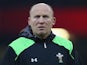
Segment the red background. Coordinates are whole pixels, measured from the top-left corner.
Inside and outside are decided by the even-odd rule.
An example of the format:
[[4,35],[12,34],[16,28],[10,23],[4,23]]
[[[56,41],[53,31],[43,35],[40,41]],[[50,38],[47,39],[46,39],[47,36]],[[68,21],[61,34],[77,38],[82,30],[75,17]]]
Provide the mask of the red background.
[[[57,21],[55,26],[53,27],[62,27],[67,29],[74,34],[80,36],[87,36],[87,33],[86,35],[87,31],[87,8],[86,7],[82,8],[84,7],[73,7],[75,8],[71,7],[70,8],[68,7],[66,8],[54,8],[55,16]],[[27,25],[27,19],[29,15],[29,8],[22,8],[24,7],[20,8],[16,9],[18,8],[11,9],[13,8],[4,9],[0,10],[0,29],[1,35],[3,35],[7,33],[8,34],[15,34],[19,33],[19,31]]]

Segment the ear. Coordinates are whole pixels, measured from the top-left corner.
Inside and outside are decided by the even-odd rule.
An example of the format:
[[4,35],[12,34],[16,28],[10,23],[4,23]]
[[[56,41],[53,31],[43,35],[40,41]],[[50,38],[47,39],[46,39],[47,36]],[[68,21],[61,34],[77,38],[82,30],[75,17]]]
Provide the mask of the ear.
[[54,17],[53,17],[53,24],[54,26],[56,22],[56,18]]
[[30,22],[30,17],[28,17],[28,25],[32,24]]

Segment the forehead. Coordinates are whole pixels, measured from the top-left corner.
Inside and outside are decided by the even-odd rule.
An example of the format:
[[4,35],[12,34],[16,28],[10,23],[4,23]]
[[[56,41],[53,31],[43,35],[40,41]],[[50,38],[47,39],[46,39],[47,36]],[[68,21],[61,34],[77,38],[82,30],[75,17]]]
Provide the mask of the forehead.
[[51,7],[50,7],[46,5],[37,5],[33,7],[32,8],[30,11],[30,15],[53,15],[53,11],[52,11]]
[[52,15],[52,13],[50,11],[42,9],[43,10],[36,10],[32,11],[31,15]]

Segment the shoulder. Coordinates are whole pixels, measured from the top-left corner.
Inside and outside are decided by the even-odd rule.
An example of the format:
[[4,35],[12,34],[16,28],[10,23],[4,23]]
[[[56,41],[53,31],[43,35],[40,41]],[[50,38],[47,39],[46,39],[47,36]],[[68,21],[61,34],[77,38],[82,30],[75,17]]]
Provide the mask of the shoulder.
[[9,44],[10,47],[14,50],[17,55],[18,55],[22,52],[27,48],[31,46],[35,43],[33,40],[23,37],[19,37],[21,38],[18,38]]
[[30,39],[24,37],[20,37],[18,38],[9,44],[9,46],[12,46],[10,47],[15,46],[17,46],[15,47],[22,45],[24,45],[26,43],[34,43],[34,41]]
[[62,46],[69,50],[71,52],[73,49],[73,45],[71,41],[60,37],[59,36],[55,36],[53,40],[54,43],[60,45],[58,46]]

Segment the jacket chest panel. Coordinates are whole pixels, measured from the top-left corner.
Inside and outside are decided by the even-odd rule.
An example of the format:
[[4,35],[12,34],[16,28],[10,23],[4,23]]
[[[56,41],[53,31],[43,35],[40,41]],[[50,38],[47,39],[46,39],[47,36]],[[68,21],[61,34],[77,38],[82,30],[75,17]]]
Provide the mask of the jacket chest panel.
[[44,44],[40,43],[42,44],[36,44],[31,47],[27,49],[21,54],[19,59],[23,60],[22,61],[22,62],[26,62],[26,65],[66,65],[66,63],[65,63],[67,59],[66,56],[67,58],[67,53],[63,53],[67,51],[65,50],[64,50],[57,46],[53,44],[46,44],[46,47],[44,47]]

